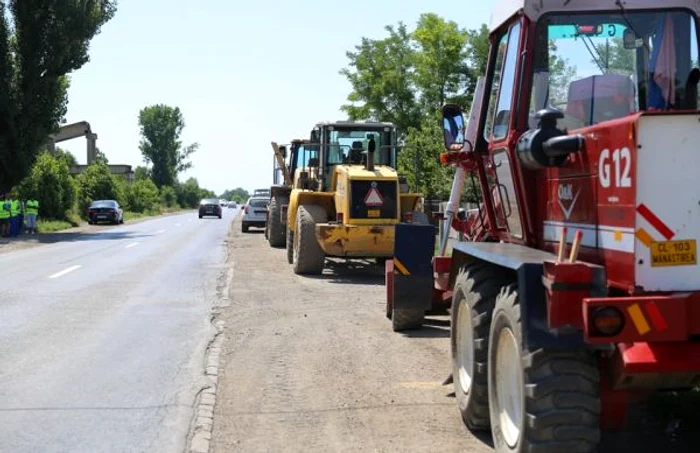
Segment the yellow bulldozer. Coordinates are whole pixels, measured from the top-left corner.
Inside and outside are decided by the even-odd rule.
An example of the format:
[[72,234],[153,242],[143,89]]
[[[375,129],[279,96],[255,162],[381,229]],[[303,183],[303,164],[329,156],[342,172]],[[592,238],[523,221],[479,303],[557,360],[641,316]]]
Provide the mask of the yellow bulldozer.
[[395,125],[385,122],[340,122],[318,122],[311,132],[310,140],[299,147],[293,157],[294,162],[293,185],[288,198],[280,202],[286,206],[280,212],[286,211],[285,238],[288,260],[297,274],[320,274],[324,270],[326,257],[376,259],[381,262],[394,255],[394,228],[397,223],[419,218],[428,219],[422,212],[422,194],[409,193],[408,186],[396,171],[397,147],[397,135]]

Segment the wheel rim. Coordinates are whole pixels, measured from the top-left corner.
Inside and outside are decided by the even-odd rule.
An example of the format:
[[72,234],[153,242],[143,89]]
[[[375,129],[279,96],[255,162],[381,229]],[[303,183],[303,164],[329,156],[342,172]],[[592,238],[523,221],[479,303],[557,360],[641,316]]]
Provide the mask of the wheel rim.
[[511,329],[505,327],[500,331],[497,345],[495,371],[496,398],[498,403],[498,415],[503,436],[507,444],[512,448],[517,444],[520,436],[520,428],[522,424],[522,396],[521,391],[522,373],[520,365],[520,357],[516,339]]
[[458,327],[457,334],[456,354],[460,387],[465,394],[469,393],[471,388],[474,370],[474,351],[473,330],[471,310],[465,299],[462,299],[459,304],[457,316],[457,323]]

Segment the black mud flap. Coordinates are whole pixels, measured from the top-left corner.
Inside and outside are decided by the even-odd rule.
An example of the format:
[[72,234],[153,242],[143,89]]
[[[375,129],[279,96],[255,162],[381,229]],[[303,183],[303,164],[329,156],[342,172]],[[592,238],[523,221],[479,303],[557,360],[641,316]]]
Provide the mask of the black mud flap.
[[401,223],[395,227],[394,275],[393,306],[398,309],[421,309],[428,311],[432,307],[433,277],[432,259],[435,252],[435,238],[436,230],[433,225]]

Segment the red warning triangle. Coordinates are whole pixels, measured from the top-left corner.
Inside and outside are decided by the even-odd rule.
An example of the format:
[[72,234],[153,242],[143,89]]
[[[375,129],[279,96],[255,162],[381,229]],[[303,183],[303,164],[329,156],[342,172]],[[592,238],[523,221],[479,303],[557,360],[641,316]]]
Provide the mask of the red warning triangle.
[[377,207],[383,205],[383,198],[378,190],[373,186],[368,192],[364,200],[366,205],[372,207]]

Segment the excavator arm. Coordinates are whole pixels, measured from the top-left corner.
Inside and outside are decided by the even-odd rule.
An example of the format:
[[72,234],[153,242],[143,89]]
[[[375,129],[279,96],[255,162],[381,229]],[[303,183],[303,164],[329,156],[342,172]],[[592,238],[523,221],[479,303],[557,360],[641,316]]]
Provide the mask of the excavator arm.
[[285,163],[285,158],[280,149],[279,145],[275,142],[270,142],[279,167],[283,171],[284,182],[286,186],[292,186],[292,178],[287,167]]

